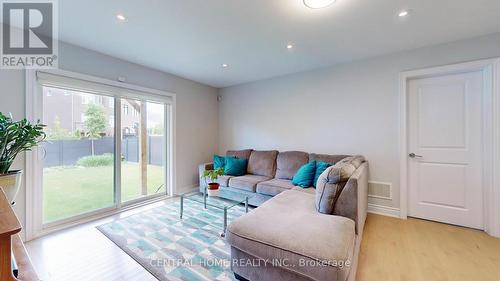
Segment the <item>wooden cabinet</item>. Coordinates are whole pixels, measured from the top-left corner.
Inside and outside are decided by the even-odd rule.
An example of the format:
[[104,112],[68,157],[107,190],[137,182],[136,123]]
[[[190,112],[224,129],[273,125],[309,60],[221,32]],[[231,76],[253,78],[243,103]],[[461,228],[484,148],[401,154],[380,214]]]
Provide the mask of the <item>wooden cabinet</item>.
[[[22,227],[4,193],[0,187],[0,281],[14,281],[18,280],[27,281],[31,281],[40,280],[37,276],[30,259],[27,253],[19,233],[21,231]],[[12,272],[11,263],[12,254],[14,254],[19,271],[18,278],[15,278]]]

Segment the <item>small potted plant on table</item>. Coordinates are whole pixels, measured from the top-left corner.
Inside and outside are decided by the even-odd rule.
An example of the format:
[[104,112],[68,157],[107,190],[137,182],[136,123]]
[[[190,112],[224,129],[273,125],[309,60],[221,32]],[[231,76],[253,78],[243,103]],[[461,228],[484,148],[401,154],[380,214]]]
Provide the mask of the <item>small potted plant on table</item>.
[[45,134],[43,131],[44,125],[39,123],[35,124],[31,124],[28,120],[24,119],[16,122],[11,119],[0,112],[0,187],[5,193],[9,201],[13,204],[20,187],[21,182],[22,170],[10,170],[10,168],[18,154],[25,151],[29,151],[45,139]]
[[[223,175],[224,173],[224,168],[219,168],[217,169],[204,171],[203,176],[204,179],[207,184],[207,188],[208,196],[217,196],[219,195],[220,185],[219,183],[215,182],[219,176]],[[207,183],[207,178],[211,182]]]

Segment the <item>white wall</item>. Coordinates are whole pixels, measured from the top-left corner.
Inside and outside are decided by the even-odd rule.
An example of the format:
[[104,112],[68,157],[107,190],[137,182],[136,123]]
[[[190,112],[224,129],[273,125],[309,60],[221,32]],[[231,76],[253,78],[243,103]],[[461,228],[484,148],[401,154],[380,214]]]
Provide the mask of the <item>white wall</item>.
[[229,149],[253,148],[258,149],[299,150],[310,152],[334,154],[361,154],[366,156],[370,164],[370,180],[393,183],[393,200],[369,199],[372,203],[394,207],[399,207],[399,75],[401,71],[493,57],[500,57],[500,32],[493,35],[426,48],[419,49],[314,71],[300,73],[227,88],[220,90],[223,99],[219,106],[220,154]]
[[[69,44],[61,43],[59,47],[59,67],[62,69],[114,80],[119,76],[127,77],[127,83],[153,88],[177,94],[177,109],[176,122],[177,128],[176,171],[177,189],[192,187],[198,183],[197,165],[210,160],[218,145],[218,114],[217,89],[169,74],[128,62]],[[0,111],[4,113],[11,112],[15,119],[25,118],[25,72],[18,70],[0,70]],[[25,221],[25,189],[24,184],[17,198],[16,212],[23,225]],[[24,169],[24,155],[20,155],[12,168]]]

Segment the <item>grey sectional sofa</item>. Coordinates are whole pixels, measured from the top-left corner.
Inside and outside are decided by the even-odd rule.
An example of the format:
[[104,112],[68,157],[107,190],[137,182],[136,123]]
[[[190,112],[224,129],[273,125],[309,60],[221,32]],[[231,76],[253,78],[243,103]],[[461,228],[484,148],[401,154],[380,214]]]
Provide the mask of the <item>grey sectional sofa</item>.
[[[248,157],[248,174],[241,177],[220,177],[219,182],[222,186],[224,197],[236,193],[254,194],[254,204],[259,207],[232,222],[227,229],[226,238],[231,246],[232,269],[239,280],[308,280],[355,281],[358,257],[367,209],[367,193],[368,163],[361,157],[350,157],[346,155],[320,155],[294,151],[288,152],[243,150],[245,151],[228,151],[227,154],[239,157]],[[318,189],[293,187],[290,180],[300,166],[312,160],[325,161],[336,165],[325,170],[318,181]],[[211,168],[210,164],[200,165],[200,170]]]
[[[253,196],[249,201],[249,205],[258,206],[276,195],[284,191],[293,189],[294,187],[291,181],[297,170],[303,165],[313,160],[326,162],[334,164],[349,155],[331,155],[319,154],[296,151],[279,152],[275,150],[269,151],[259,151],[248,149],[245,150],[229,150],[225,155],[248,159],[247,174],[239,177],[227,176],[220,176],[217,181],[221,186],[221,196],[226,197],[231,197],[235,194],[248,194]],[[200,180],[200,191],[202,191],[206,183],[202,177],[203,171],[213,169],[213,163],[200,164],[199,170]]]

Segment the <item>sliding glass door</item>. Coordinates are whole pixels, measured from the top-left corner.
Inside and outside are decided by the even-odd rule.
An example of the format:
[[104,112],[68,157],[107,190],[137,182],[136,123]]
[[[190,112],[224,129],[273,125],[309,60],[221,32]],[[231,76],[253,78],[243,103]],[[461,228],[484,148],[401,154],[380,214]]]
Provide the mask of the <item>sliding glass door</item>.
[[143,93],[70,79],[57,78],[46,83],[43,79],[39,84],[39,97],[42,121],[46,126],[47,141],[41,146],[42,156],[39,164],[41,168],[41,194],[35,199],[41,201],[41,226],[52,226],[107,211],[138,202],[167,194],[167,161],[169,152],[168,145],[172,136],[168,133],[169,103],[157,97],[150,98]]

